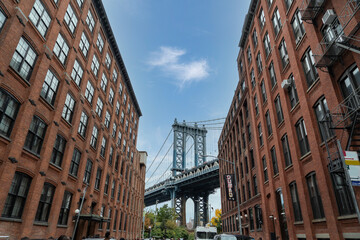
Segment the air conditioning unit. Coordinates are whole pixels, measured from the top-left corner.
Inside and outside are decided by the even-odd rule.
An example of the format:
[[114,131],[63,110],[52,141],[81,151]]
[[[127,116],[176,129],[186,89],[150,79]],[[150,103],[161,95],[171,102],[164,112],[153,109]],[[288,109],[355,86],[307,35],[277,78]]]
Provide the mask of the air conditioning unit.
[[292,80],[290,79],[284,79],[281,84],[281,86],[283,89],[287,89],[291,86],[292,82]]
[[335,10],[329,9],[325,12],[325,13],[322,18],[322,22],[326,25],[328,25],[332,23],[337,16],[336,15],[334,11]]

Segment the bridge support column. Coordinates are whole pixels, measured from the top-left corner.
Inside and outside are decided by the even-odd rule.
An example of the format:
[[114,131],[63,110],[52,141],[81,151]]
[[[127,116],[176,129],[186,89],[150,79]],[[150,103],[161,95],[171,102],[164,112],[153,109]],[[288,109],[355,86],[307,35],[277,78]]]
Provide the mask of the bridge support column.
[[209,219],[208,212],[208,203],[209,193],[204,193],[203,195],[197,196],[193,198],[194,202],[194,227],[201,226],[205,226],[207,222],[208,224]]

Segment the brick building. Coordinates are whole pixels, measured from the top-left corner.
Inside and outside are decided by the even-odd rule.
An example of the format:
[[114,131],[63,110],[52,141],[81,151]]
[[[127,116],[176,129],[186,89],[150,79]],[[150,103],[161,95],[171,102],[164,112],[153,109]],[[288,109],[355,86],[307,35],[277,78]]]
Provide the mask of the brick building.
[[[10,236],[10,239],[20,239],[25,236],[35,239],[55,238],[62,234],[72,236],[77,217],[79,221],[75,239],[80,239],[84,236],[104,236],[108,230],[113,237],[140,238],[143,205],[146,153],[137,151],[136,146],[138,126],[141,111],[107,17],[101,0],[2,0],[0,4],[0,204],[0,235]],[[80,213],[76,214],[75,210],[80,208],[81,202],[84,202]]]
[[[360,225],[356,210],[360,203],[360,190],[358,186],[351,187],[346,182],[343,152],[350,151],[360,152],[360,121],[358,115],[360,111],[360,54],[359,47],[360,5],[359,1],[343,0],[272,0],[262,1],[252,0],[245,20],[239,45],[240,49],[238,59],[239,82],[219,141],[219,158],[230,160],[235,163],[239,194],[242,229],[244,233],[260,239],[360,239]],[[224,180],[220,177],[222,192],[222,209],[223,231],[228,232],[238,232],[237,204],[226,200]],[[220,174],[233,173],[232,165],[220,160]]]

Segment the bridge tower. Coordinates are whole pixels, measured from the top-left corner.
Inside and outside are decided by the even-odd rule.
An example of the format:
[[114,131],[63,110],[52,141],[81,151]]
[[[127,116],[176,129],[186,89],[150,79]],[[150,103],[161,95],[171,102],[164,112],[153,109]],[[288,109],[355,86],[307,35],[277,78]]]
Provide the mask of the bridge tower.
[[[184,122],[182,123],[178,123],[176,118],[173,125],[172,124],[174,134],[173,151],[173,166],[172,170],[173,176],[176,176],[178,172],[184,172],[186,165],[186,145],[187,137],[192,137],[194,141],[194,152],[195,168],[202,164],[206,161],[205,157],[206,153],[206,138],[207,130],[203,127],[199,127],[196,123],[192,126],[193,125],[188,125]],[[186,212],[186,199],[191,198],[194,202],[194,218],[195,227],[200,225],[200,221],[201,222],[205,223],[209,221],[208,210],[208,197],[210,193],[204,193],[200,195],[194,194],[190,196],[185,194],[180,195],[176,193],[176,187],[169,189],[171,197],[171,205],[175,210],[182,225],[186,224],[185,214]]]

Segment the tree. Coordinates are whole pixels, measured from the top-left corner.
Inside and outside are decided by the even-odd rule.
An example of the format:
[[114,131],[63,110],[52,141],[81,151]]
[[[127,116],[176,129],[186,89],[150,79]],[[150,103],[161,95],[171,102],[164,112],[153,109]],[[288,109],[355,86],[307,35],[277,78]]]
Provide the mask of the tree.
[[217,228],[217,233],[221,233],[222,232],[221,217],[221,209],[216,209],[215,212],[215,218],[214,216],[211,220],[211,224]]

